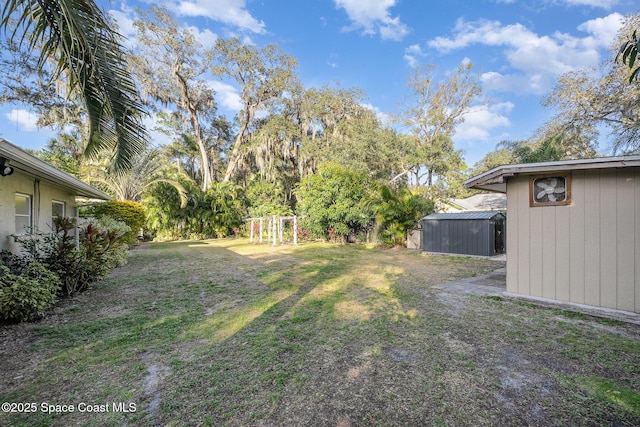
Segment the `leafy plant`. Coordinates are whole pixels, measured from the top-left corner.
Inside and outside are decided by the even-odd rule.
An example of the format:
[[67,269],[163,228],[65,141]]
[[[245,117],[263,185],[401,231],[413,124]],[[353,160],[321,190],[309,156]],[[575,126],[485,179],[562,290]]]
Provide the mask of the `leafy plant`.
[[370,226],[372,222],[372,212],[365,201],[370,189],[369,179],[366,172],[346,168],[336,164],[328,164],[317,172],[302,179],[296,193],[298,200],[297,208],[304,227],[317,237],[322,237],[328,240],[341,238],[345,241],[350,237]]
[[42,264],[38,262],[33,262],[24,268],[21,274],[12,274],[8,266],[0,264],[0,318],[9,321],[26,321],[41,315],[58,300],[56,296],[61,284],[60,280],[56,274],[50,271]]
[[146,220],[146,212],[144,207],[139,203],[131,200],[119,201],[112,200],[104,203],[97,204],[87,208],[82,216],[100,218],[109,217],[115,220],[124,222],[130,228],[125,234],[125,240],[128,245],[133,245],[136,243],[139,230],[144,227]]
[[242,225],[246,204],[242,189],[229,181],[219,183],[212,183],[208,191],[204,192],[192,185],[188,190],[186,206],[181,207],[178,194],[167,184],[161,183],[155,186],[150,195],[145,201],[149,211],[148,224],[159,236],[171,239],[192,238],[225,237],[234,234],[234,229],[238,229]]
[[393,188],[383,185],[378,188],[378,194],[368,201],[376,217],[376,221],[380,229],[380,236],[385,244],[392,246],[401,245],[405,244],[407,233],[415,224],[419,219],[434,211],[434,202],[422,195],[413,193],[405,187]]
[[14,236],[15,241],[23,248],[23,256],[9,256],[5,258],[12,260],[12,264],[18,266],[29,266],[34,262],[43,264],[50,271],[56,274],[61,281],[60,294],[69,296],[87,289],[90,284],[103,278],[110,270],[121,262],[121,256],[116,255],[124,245],[124,233],[117,230],[105,228],[101,231],[93,223],[88,223],[80,227],[78,247],[76,247],[75,233],[77,225],[74,219],[62,217],[58,217],[53,220],[54,232],[48,234],[36,232],[26,236]]
[[254,217],[261,217],[273,215],[292,215],[291,208],[285,202],[284,192],[281,185],[277,183],[272,183],[256,179],[249,186],[247,190],[247,197],[249,204],[249,216]]
[[640,38],[637,34],[637,31],[634,31],[632,35],[630,40],[625,41],[620,47],[617,55],[616,56],[616,61],[621,60],[623,64],[627,65],[632,72],[629,77],[629,84],[635,80],[640,78],[640,66],[637,66],[634,70],[633,68],[638,55],[638,47],[640,44]]

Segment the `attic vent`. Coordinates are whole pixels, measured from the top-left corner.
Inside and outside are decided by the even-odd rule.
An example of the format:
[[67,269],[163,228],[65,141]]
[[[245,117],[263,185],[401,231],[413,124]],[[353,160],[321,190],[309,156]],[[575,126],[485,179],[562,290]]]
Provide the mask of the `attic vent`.
[[536,176],[530,177],[530,206],[553,206],[570,204],[570,174],[559,174]]

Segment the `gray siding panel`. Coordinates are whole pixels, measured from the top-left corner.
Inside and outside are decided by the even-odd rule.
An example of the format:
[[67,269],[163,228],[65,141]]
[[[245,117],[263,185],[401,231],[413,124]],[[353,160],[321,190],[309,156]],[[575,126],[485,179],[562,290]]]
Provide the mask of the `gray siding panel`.
[[504,214],[493,212],[489,214],[479,215],[461,214],[457,216],[453,214],[444,215],[440,214],[432,215],[423,219],[423,250],[428,252],[449,253],[471,255],[492,256],[496,254],[495,242],[496,234],[495,221],[505,221]]

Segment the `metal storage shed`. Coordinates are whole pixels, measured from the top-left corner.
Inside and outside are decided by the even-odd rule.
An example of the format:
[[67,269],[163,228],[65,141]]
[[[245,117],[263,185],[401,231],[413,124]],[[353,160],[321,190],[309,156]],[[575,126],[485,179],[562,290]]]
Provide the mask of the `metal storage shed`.
[[448,253],[469,255],[492,256],[505,253],[505,242],[506,218],[504,214],[495,211],[491,212],[434,213],[422,219],[423,251],[430,252]]

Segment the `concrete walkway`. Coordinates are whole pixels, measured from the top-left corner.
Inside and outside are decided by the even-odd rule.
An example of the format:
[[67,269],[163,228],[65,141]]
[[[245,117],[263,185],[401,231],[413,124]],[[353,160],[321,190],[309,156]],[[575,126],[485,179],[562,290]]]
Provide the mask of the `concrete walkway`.
[[484,296],[502,296],[506,289],[506,268],[500,268],[488,274],[463,279],[459,281],[450,282],[434,286],[433,288],[447,291]]
[[500,268],[488,274],[463,279],[459,281],[450,282],[434,286],[432,288],[451,292],[482,296],[499,296],[508,299],[532,303],[546,308],[576,311],[591,316],[613,319],[628,323],[632,323],[640,326],[640,314],[636,313],[572,303],[563,302],[542,298],[513,294],[506,291],[506,268]]

